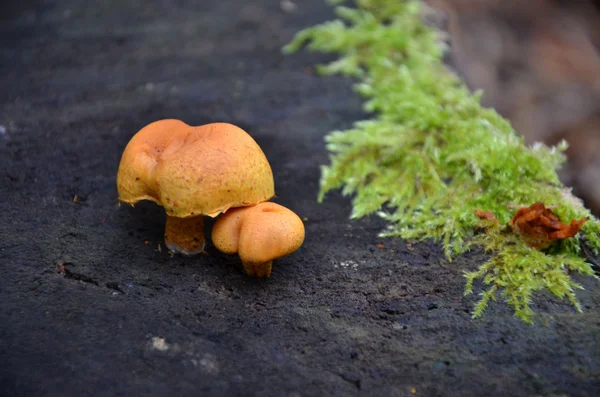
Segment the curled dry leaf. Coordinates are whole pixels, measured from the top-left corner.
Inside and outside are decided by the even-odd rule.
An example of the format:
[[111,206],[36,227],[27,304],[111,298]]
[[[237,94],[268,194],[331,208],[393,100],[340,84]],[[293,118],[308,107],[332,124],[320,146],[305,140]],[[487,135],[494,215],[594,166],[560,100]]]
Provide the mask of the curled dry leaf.
[[475,215],[479,217],[480,219],[485,220],[498,221],[498,220],[493,212],[489,211],[487,211],[475,210]]
[[492,211],[474,210],[474,214],[482,221],[474,226],[475,230],[489,230],[489,228],[496,228],[499,224],[499,220]]
[[562,223],[555,213],[553,213],[551,209],[545,206],[544,203],[539,202],[528,207],[519,209],[512,219],[510,224],[514,232],[518,234],[531,246],[538,249],[542,249],[546,248],[555,240],[568,238],[576,235],[584,224],[589,218],[583,218],[579,220],[573,220],[569,223]]

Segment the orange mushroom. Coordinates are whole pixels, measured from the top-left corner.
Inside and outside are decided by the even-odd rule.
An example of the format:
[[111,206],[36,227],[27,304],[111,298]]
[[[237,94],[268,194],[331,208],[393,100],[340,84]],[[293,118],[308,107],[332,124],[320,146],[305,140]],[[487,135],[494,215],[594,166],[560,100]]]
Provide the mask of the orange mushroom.
[[238,254],[248,276],[265,277],[271,274],[273,260],[292,253],[302,245],[305,235],[305,230],[302,220],[292,211],[280,205],[270,202],[264,202],[251,207],[235,208],[220,216],[215,223],[212,232],[212,241],[216,248],[226,254]]
[[141,200],[151,200],[164,207],[167,215],[165,231],[165,244],[171,251],[189,255],[201,252],[205,244],[203,216],[215,217],[233,207],[250,206],[267,200],[274,196],[274,182],[271,168],[263,152],[256,142],[242,129],[228,123],[215,123],[196,127],[190,126],[181,121],[170,119],[151,123],[134,135],[125,149],[120,162],[117,178],[119,200],[132,205]]

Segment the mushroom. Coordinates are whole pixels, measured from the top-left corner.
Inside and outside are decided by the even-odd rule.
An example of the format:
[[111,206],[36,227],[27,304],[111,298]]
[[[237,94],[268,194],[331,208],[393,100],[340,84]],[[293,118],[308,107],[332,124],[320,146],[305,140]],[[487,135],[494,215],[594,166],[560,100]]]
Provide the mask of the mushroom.
[[296,251],[304,243],[305,231],[302,220],[292,211],[278,204],[270,202],[265,202],[249,207],[231,209],[217,219],[212,230],[212,242],[218,250],[227,254],[238,254],[242,262],[246,274],[250,276],[265,277],[271,274],[273,260]]
[[119,167],[117,178],[119,200],[132,205],[141,200],[150,200],[164,207],[166,213],[165,242],[170,251],[189,255],[196,254],[204,250],[204,216],[214,217],[232,207],[250,206],[267,200],[274,196],[274,182],[271,168],[263,152],[256,142],[242,129],[228,123],[214,123],[196,127],[190,126],[179,120],[169,119],[151,123],[134,135],[124,150]]

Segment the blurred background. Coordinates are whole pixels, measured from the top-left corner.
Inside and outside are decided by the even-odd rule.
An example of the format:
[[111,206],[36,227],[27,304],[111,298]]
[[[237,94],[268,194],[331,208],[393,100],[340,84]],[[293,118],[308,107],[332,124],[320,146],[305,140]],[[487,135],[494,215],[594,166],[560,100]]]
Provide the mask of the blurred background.
[[569,143],[568,164],[559,172],[563,182],[574,188],[574,193],[583,199],[596,215],[600,215],[600,113],[600,1],[578,0],[425,0],[429,5],[443,11],[452,49],[451,63],[471,89],[484,89],[484,104],[493,107],[511,121],[517,132],[524,135],[527,143],[539,141],[552,145],[564,139]]

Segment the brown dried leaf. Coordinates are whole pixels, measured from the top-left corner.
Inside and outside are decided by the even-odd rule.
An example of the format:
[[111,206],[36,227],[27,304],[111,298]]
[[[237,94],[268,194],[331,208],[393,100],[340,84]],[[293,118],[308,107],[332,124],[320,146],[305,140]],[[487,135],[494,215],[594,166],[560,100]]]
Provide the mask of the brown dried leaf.
[[494,213],[490,211],[487,211],[475,210],[475,215],[479,217],[480,219],[497,221],[497,219]]
[[549,207],[545,207],[544,203],[539,202],[528,207],[519,209],[510,222],[514,232],[518,234],[531,246],[538,249],[543,249],[548,247],[554,240],[563,239],[575,236],[579,231],[588,218],[583,218],[578,221],[573,219],[570,224],[562,223]]

